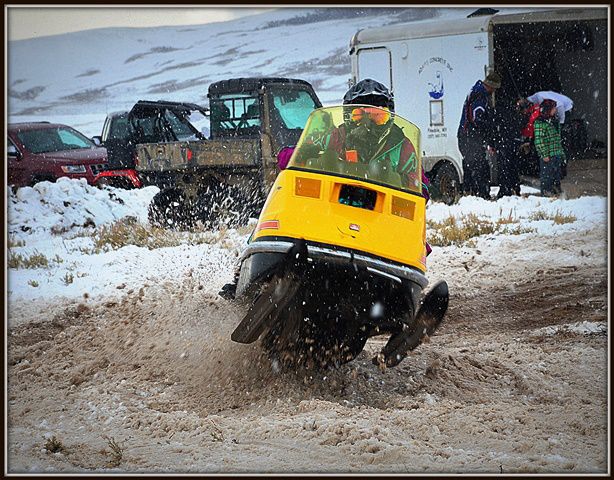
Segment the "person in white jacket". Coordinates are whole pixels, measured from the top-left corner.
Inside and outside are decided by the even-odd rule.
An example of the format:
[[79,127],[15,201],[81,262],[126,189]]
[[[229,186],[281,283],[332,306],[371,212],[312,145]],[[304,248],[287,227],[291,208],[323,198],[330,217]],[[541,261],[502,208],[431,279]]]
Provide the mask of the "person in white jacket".
[[568,97],[560,93],[552,91],[539,91],[528,97],[527,98],[528,101],[534,104],[541,104],[546,99],[554,100],[557,105],[557,118],[560,124],[565,123],[565,112],[570,111],[573,107],[573,101]]

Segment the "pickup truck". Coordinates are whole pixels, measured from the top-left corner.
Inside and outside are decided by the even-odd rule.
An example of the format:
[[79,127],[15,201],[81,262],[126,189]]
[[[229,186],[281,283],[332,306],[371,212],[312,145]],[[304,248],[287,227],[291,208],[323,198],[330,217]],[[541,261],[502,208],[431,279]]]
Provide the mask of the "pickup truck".
[[[138,101],[130,112],[116,115],[116,119],[124,122],[129,133],[125,136],[114,134],[113,119],[106,119],[110,122],[101,142],[109,151],[109,163],[130,170],[132,166],[143,186],[156,185],[162,190],[153,198],[149,208],[149,220],[153,225],[178,228],[189,228],[199,221],[212,228],[221,224],[236,225],[244,223],[252,216],[257,216],[278,173],[277,156],[282,149],[296,144],[309,115],[315,109],[322,106],[310,83],[302,80],[285,78],[235,78],[212,83],[208,89],[209,109],[190,103]],[[196,111],[209,118],[210,134],[209,139],[188,120]],[[115,158],[123,158],[124,164],[117,163]]]
[[94,143],[104,146],[107,150],[109,160],[106,169],[98,174],[96,178],[96,184],[101,185],[107,184],[115,187],[128,189],[142,187],[143,183],[136,170],[136,153],[137,145],[144,143],[159,143],[190,140],[201,140],[205,138],[203,134],[194,127],[188,118],[191,112],[198,112],[203,116],[209,115],[206,109],[195,104],[163,101],[138,101],[130,111],[119,111],[108,114],[104,123],[101,136],[93,137]]

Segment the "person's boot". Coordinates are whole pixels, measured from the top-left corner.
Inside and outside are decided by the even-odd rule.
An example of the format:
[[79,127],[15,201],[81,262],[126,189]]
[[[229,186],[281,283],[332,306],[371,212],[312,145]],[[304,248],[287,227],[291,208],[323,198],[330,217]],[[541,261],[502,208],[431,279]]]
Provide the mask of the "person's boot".
[[492,198],[489,191],[487,189],[486,191],[478,192],[478,196],[486,200],[492,201]]
[[500,199],[505,196],[508,196],[512,195],[512,194],[509,189],[501,187],[498,192],[496,198],[497,200]]

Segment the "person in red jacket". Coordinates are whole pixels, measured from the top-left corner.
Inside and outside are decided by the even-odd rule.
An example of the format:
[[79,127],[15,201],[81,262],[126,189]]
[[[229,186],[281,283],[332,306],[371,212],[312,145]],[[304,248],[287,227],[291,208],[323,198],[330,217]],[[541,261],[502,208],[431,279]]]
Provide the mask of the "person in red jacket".
[[521,98],[517,103],[518,108],[522,114],[526,117],[526,124],[521,131],[521,134],[525,143],[533,141],[534,137],[534,126],[535,120],[539,117],[540,113],[540,105],[531,103],[526,98]]
[[534,144],[534,124],[540,113],[540,105],[532,103],[522,96],[516,102],[517,110],[524,119],[524,125],[519,132],[520,140],[519,154],[523,164],[525,173],[532,175],[539,173],[539,159]]

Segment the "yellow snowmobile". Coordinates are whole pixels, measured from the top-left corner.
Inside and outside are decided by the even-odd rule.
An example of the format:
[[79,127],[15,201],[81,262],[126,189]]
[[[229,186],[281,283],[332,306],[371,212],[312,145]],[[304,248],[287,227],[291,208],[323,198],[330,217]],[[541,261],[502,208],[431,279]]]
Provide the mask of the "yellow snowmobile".
[[363,349],[368,337],[390,333],[390,339],[373,363],[395,366],[441,323],[449,302],[446,282],[439,282],[426,294],[426,250],[425,199],[422,194],[420,131],[415,125],[386,109],[364,105],[344,105],[317,109],[313,111],[286,168],[280,172],[270,192],[248,244],[241,257],[234,296],[250,303],[248,312],[232,334],[232,341],[250,344],[263,335],[262,345],[284,365],[337,365],[354,359]]

